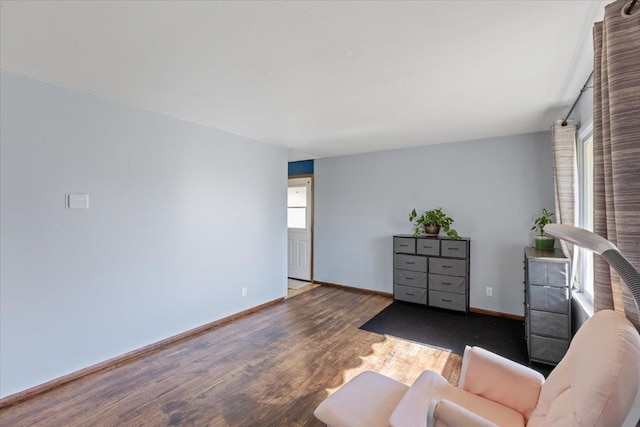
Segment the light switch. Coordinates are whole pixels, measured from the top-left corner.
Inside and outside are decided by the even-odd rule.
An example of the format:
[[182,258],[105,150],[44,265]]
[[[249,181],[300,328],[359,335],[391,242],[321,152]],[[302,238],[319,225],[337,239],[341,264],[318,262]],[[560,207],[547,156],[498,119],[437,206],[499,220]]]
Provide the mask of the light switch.
[[67,193],[66,196],[67,202],[66,204],[68,209],[89,209],[89,195],[82,193]]

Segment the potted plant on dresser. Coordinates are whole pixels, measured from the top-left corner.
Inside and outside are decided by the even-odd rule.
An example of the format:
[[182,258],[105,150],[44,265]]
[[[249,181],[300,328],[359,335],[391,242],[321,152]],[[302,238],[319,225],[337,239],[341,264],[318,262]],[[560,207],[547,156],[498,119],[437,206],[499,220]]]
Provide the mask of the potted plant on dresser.
[[415,227],[414,236],[422,234],[437,236],[442,228],[448,236],[456,239],[460,239],[460,237],[455,229],[451,229],[451,224],[455,221],[445,213],[444,214],[443,208],[438,208],[427,211],[419,216],[414,208],[409,215],[409,219]]
[[535,244],[535,248],[541,250],[553,250],[555,245],[555,238],[544,233],[544,229],[546,225],[552,223],[551,217],[555,214],[543,208],[541,217],[535,218],[534,225],[530,230],[539,232],[539,234],[534,237]]

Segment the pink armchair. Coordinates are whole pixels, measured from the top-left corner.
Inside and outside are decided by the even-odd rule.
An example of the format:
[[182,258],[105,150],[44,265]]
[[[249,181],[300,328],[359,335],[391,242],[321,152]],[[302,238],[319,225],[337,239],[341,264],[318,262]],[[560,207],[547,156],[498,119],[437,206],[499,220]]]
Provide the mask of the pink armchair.
[[521,414],[523,419],[519,424],[505,418],[498,420],[497,413],[485,415],[479,411],[474,411],[485,418],[475,421],[459,420],[464,415],[464,404],[447,403],[441,408],[442,403],[432,402],[427,425],[438,425],[435,421],[443,421],[446,426],[484,426],[488,420],[496,425],[521,425],[534,426],[557,425],[614,426],[635,426],[640,416],[640,337],[634,326],[620,314],[608,310],[599,312],[580,329],[563,359],[544,382],[540,382],[535,373],[513,372],[508,369],[499,374],[500,358],[485,351],[476,352],[475,348],[470,350],[465,379],[459,386],[465,390],[512,409]]

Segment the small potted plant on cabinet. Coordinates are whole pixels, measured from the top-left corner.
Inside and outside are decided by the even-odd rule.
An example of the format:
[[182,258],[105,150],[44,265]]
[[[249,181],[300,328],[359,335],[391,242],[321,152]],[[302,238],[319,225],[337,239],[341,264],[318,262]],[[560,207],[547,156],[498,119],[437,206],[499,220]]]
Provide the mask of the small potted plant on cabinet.
[[534,237],[535,243],[535,248],[541,250],[553,250],[555,245],[555,238],[551,236],[544,234],[544,229],[546,225],[552,223],[551,216],[555,215],[544,208],[541,216],[535,219],[534,225],[531,229],[532,231],[536,230],[540,233]]
[[410,214],[409,219],[415,227],[414,236],[421,234],[424,234],[437,236],[442,228],[448,236],[456,239],[460,239],[460,237],[455,229],[450,228],[454,220],[443,212],[443,208],[439,208],[430,210],[419,216],[414,208]]

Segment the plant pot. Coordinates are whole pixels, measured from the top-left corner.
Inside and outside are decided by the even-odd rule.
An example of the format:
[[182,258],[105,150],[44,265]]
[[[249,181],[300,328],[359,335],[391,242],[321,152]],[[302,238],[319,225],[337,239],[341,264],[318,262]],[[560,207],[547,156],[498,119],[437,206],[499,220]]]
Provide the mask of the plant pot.
[[440,232],[440,227],[436,226],[429,225],[425,225],[425,233],[431,235],[438,235]]
[[535,243],[535,248],[539,250],[543,250],[550,251],[554,250],[555,242],[555,237],[545,235],[539,236],[541,235],[537,235],[534,239]]

